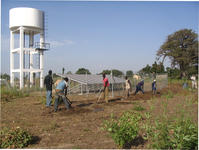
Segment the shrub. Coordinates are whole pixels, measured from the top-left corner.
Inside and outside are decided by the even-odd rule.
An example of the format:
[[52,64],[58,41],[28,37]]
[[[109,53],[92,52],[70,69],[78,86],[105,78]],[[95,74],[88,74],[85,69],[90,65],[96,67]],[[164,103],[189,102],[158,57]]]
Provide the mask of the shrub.
[[134,106],[134,108],[133,109],[137,111],[142,111],[146,109],[141,106],[139,104],[138,106]]
[[162,116],[161,120],[156,120],[154,124],[150,121],[148,120],[143,126],[144,131],[145,129],[146,135],[145,139],[146,139],[150,140],[152,144],[151,143],[150,148],[161,149],[197,149],[198,145],[198,130],[197,125],[188,118],[180,117],[176,120],[172,120],[167,118],[167,116]]
[[139,120],[141,120],[141,115],[135,112],[131,112],[130,111],[123,113],[123,114],[118,120],[116,119],[112,116],[110,121],[108,121],[106,120],[104,124],[104,128],[108,131],[115,142],[117,144],[121,147],[123,147],[127,144],[131,142],[137,137],[138,137],[139,125]]
[[198,149],[198,129],[196,125],[189,119],[185,119],[187,120],[179,120],[172,126],[171,127],[170,132],[171,130],[170,139],[171,143],[173,148],[178,149]]
[[0,130],[0,148],[23,148],[29,145],[32,139],[32,136],[26,131],[25,131],[19,127],[15,128],[9,129],[8,128],[4,128]]

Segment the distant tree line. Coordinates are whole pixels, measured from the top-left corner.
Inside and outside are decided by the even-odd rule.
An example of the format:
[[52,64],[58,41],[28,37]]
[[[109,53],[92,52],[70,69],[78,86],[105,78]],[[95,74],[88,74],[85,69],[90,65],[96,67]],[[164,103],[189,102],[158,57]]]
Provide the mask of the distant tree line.
[[149,74],[154,72],[155,73],[165,73],[165,69],[163,64],[161,61],[158,65],[156,61],[155,60],[154,64],[151,65],[153,66],[151,66],[147,64],[146,67],[142,68],[139,72],[139,74]]

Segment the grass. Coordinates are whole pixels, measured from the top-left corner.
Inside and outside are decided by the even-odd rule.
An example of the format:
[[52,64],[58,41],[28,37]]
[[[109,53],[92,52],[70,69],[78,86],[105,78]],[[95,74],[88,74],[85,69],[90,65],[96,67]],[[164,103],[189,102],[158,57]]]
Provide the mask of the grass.
[[42,131],[47,131],[47,132],[51,131],[55,131],[56,129],[60,127],[57,123],[53,121],[54,122],[52,122],[47,126],[42,129]]
[[170,99],[174,97],[174,93],[170,90],[169,89],[168,93],[162,95],[161,98],[163,98]]
[[138,111],[142,111],[146,109],[144,108],[140,105],[136,105],[138,106],[135,106],[134,105],[133,110]]
[[6,102],[10,101],[12,99],[25,97],[29,96],[29,91],[27,91],[24,89],[25,90],[20,90],[16,88],[9,88],[2,86],[1,87],[1,99]]

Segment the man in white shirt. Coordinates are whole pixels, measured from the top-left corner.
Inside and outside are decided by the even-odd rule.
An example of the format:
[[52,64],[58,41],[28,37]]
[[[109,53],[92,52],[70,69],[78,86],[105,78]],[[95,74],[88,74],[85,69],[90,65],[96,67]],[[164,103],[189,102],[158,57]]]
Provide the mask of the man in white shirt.
[[191,76],[192,83],[192,87],[193,89],[197,88],[196,76],[194,75]]
[[130,95],[131,83],[127,76],[124,78],[126,79],[125,84],[126,82],[125,86],[126,84],[126,97],[127,99]]

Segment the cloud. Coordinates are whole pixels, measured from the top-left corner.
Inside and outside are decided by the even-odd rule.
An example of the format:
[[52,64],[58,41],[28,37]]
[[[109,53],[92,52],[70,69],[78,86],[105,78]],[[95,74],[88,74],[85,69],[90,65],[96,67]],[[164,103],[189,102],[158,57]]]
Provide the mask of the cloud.
[[54,41],[56,40],[49,40],[48,43],[50,43],[51,47],[55,48],[56,47],[60,47],[72,45],[76,44],[74,41],[70,40]]

